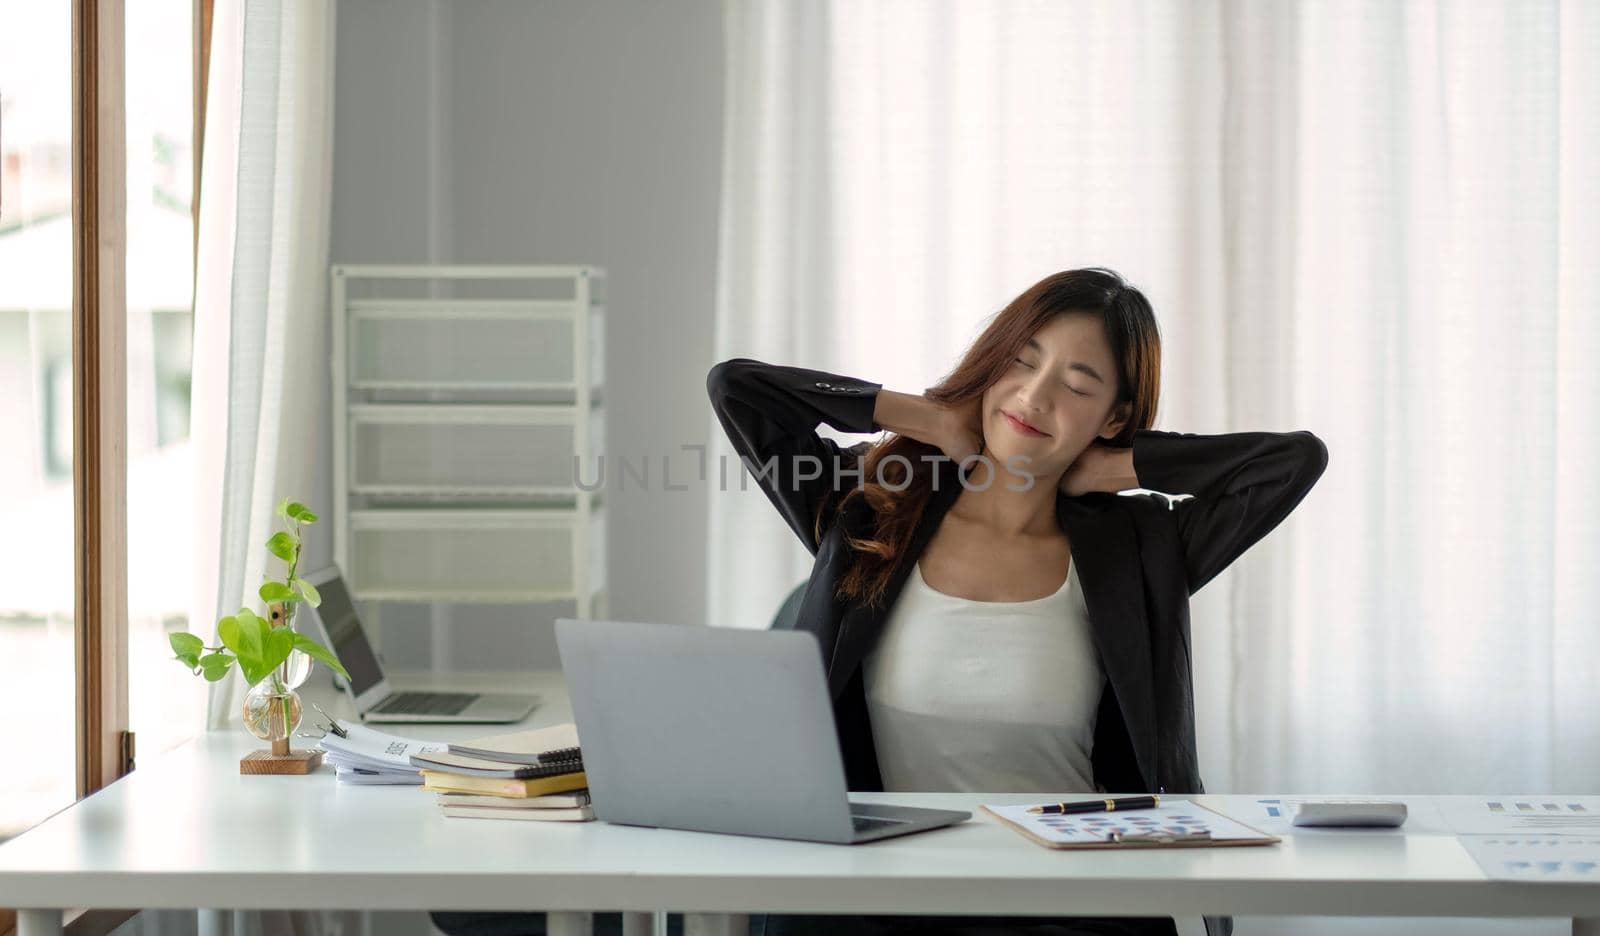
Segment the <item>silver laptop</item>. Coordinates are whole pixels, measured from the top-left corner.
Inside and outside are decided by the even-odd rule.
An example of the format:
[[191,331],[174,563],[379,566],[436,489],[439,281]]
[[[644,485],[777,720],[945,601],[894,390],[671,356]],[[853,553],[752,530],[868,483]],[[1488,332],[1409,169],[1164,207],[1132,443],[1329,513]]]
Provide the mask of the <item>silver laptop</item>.
[[349,681],[339,680],[350,695],[361,720],[371,722],[507,723],[520,721],[532,711],[537,700],[533,695],[404,690],[392,688],[366,635],[345,582],[337,568],[331,566],[305,578],[320,592],[321,607],[302,606],[298,614],[310,614],[319,623],[329,646],[352,677]]
[[817,642],[805,631],[763,631],[559,618],[556,623],[558,647],[597,818],[616,823],[844,844],[865,842],[952,825],[970,818],[970,812],[850,802]]

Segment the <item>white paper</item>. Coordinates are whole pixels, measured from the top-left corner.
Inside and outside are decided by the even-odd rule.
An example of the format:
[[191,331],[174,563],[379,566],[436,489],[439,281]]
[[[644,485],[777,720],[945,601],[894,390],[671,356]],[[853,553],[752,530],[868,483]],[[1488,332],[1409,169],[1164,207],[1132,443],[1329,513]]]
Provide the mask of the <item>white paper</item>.
[[1490,879],[1515,881],[1600,883],[1600,837],[1568,835],[1510,836],[1496,834],[1478,835],[1458,835],[1459,841]]
[[390,771],[374,771],[344,766],[336,766],[336,777],[339,782],[363,785],[408,785],[419,786],[424,782],[420,772],[405,773]]
[[343,739],[331,732],[321,739],[318,747],[328,754],[328,760],[336,765],[367,768],[415,774],[418,770],[409,763],[412,754],[445,751],[448,747],[447,743],[422,741],[388,734],[357,724],[346,724],[341,721],[340,725],[349,736]]
[[1073,814],[1035,814],[1027,812],[1034,804],[1010,806],[988,806],[984,808],[1027,829],[1031,833],[1050,843],[1075,844],[1106,843],[1111,832],[1119,832],[1125,835],[1137,835],[1209,832],[1212,841],[1264,838],[1263,834],[1216,812],[1182,800],[1167,802],[1156,808]]
[[392,769],[376,761],[365,758],[352,757],[335,752],[325,752],[325,762],[340,770],[348,771],[357,770],[369,774],[374,773],[389,776],[401,776],[414,778],[420,783],[421,775],[417,769],[401,770]]
[[1600,837],[1600,796],[1542,795],[1511,797],[1488,796],[1468,798],[1444,797],[1439,800],[1439,807],[1449,828],[1458,834],[1551,833],[1590,834]]
[[335,751],[325,751],[325,762],[336,767],[357,768],[374,771],[392,772],[391,768],[381,761],[365,757],[345,754]]

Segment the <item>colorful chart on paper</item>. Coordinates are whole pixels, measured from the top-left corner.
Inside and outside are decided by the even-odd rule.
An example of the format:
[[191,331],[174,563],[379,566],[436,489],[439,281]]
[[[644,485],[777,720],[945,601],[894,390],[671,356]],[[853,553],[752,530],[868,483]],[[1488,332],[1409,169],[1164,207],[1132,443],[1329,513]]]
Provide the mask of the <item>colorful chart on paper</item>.
[[1600,838],[1567,835],[1539,836],[1462,835],[1457,838],[1490,879],[1541,882],[1565,882],[1600,883]]
[[[1034,804],[1011,806],[984,805],[983,809],[1033,840],[1052,848],[1137,847],[1184,847],[1259,844],[1270,844],[1278,839],[1190,801],[1170,801],[1152,809],[1059,815],[1036,814],[1027,812]],[[1117,843],[1109,841],[1113,832],[1126,836],[1209,833],[1209,840],[1153,844],[1147,843]]]
[[1582,834],[1600,837],[1600,796],[1543,795],[1516,797],[1445,797],[1440,799],[1440,809],[1447,824],[1454,831],[1461,834],[1522,833],[1559,833]]

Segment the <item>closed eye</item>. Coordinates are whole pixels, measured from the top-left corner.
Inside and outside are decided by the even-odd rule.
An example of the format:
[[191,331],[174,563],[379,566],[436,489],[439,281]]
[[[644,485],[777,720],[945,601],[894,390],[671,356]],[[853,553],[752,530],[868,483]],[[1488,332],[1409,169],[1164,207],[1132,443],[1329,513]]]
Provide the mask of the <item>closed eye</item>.
[[[1092,394],[1079,390],[1062,381],[1062,385],[1075,394],[1082,396],[1090,396]],[[1029,364],[1019,357],[1014,359],[1014,362],[1021,365],[1026,368],[1033,369],[1033,365]]]

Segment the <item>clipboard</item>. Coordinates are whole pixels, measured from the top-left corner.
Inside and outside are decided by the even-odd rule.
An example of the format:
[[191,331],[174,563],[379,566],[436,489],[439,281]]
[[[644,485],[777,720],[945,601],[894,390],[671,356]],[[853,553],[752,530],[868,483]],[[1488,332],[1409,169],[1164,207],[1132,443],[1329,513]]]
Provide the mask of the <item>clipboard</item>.
[[[1123,849],[1216,847],[1276,844],[1280,839],[1192,801],[1176,800],[1151,809],[1061,815],[1028,813],[1031,804],[1011,806],[982,806],[981,810],[1035,843],[1051,849]],[[1109,841],[1112,832],[1172,836],[1169,840]],[[1210,835],[1204,838],[1184,838],[1201,831]]]

